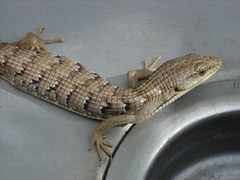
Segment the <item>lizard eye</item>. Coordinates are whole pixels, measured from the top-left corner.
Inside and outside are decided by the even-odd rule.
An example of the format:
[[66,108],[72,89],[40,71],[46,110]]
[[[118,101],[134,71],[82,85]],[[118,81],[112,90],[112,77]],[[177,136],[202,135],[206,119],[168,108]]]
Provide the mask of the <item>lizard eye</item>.
[[199,70],[199,75],[202,76],[204,76],[205,75],[207,71],[205,70],[201,70],[200,72]]

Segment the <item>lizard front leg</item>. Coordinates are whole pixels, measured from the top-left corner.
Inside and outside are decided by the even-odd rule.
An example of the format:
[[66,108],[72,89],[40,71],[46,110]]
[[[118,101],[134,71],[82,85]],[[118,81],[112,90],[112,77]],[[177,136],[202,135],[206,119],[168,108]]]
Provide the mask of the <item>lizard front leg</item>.
[[105,120],[100,123],[94,130],[91,144],[89,149],[90,151],[95,143],[99,157],[100,160],[104,159],[103,158],[102,154],[101,149],[110,157],[112,157],[112,154],[107,150],[105,146],[107,146],[111,147],[113,146],[109,143],[103,140],[104,139],[107,137],[102,135],[108,130],[115,126],[124,124],[137,123],[139,120],[140,122],[141,116],[139,115],[120,115],[118,116],[112,116]]
[[18,41],[11,43],[11,44],[20,47],[18,48],[34,50],[35,48],[38,51],[40,51],[40,49],[47,52],[47,50],[44,45],[44,44],[57,42],[61,42],[65,41],[61,38],[59,38],[52,40],[43,40],[39,38],[40,33],[41,33],[44,28],[44,26],[40,26],[40,27],[37,33],[35,34],[34,34],[31,32],[27,33],[24,38]]
[[144,61],[144,69],[138,70],[136,70],[128,71],[127,75],[129,88],[133,88],[139,85],[139,80],[144,79],[150,76],[157,68],[156,66],[156,68],[154,67],[158,61],[159,61],[161,57],[160,56],[149,66],[147,66],[147,60]]

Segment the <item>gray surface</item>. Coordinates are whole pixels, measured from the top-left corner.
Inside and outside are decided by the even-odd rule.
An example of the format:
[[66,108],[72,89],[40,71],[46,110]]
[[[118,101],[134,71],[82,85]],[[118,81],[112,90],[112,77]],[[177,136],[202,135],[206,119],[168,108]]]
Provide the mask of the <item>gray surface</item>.
[[[49,51],[66,56],[82,63],[111,82],[121,87],[127,87],[127,80],[125,74],[129,69],[138,69],[143,67],[143,61],[146,57],[150,62],[158,56],[162,55],[162,62],[172,58],[194,52],[217,56],[223,60],[223,67],[209,82],[223,79],[240,77],[239,69],[240,45],[240,2],[232,0],[227,1],[223,0],[184,1],[172,0],[164,1],[150,0],[125,0],[113,2],[109,0],[87,1],[61,0],[57,1],[15,0],[8,1],[0,0],[0,39],[9,42],[15,41],[23,37],[25,33],[31,31],[36,32],[40,25],[44,25],[45,29],[41,37],[45,39],[51,39],[62,36],[66,42],[47,45]],[[71,113],[17,90],[0,78],[0,179],[100,179],[106,167],[108,160],[105,156],[104,162],[99,162],[95,149],[88,151],[92,132],[98,121],[91,120]],[[128,127],[117,127],[107,133],[109,140],[115,144]],[[131,174],[131,168],[125,171],[116,165],[119,174]],[[124,163],[133,164],[138,164],[136,159],[131,157]],[[120,156],[116,157],[113,162],[119,161]],[[162,116],[161,111],[156,118]],[[138,168],[144,171],[143,167]]]

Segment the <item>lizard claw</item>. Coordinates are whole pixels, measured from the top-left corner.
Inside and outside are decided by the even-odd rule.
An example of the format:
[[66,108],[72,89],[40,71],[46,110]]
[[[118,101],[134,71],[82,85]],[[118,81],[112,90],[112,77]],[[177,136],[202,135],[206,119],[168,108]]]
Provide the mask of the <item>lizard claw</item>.
[[150,66],[147,66],[147,60],[144,61],[144,70],[148,70],[153,72],[154,71],[159,67],[154,68],[156,67],[153,66],[155,66],[157,62],[161,59],[160,55]]
[[102,135],[95,131],[94,131],[92,140],[91,144],[89,148],[90,151],[95,143],[99,157],[100,161],[101,160],[103,159],[103,155],[102,154],[101,149],[110,157],[112,157],[112,154],[107,150],[105,146],[113,147],[111,146],[113,145],[103,140],[104,138],[105,140],[106,136],[102,136]]

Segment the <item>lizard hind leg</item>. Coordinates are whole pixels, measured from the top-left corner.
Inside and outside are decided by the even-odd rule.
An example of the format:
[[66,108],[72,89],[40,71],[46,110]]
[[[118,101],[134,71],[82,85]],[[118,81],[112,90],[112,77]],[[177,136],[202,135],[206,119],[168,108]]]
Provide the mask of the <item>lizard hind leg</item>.
[[158,67],[154,67],[156,64],[161,58],[160,56],[149,66],[147,66],[147,60],[144,61],[144,69],[138,70],[136,70],[128,71],[127,75],[129,88],[134,88],[138,86],[139,84],[139,80],[144,79],[150,76]]
[[44,26],[40,26],[37,33],[35,34],[34,34],[31,32],[27,33],[24,38],[18,41],[11,43],[11,44],[20,47],[18,48],[34,50],[40,51],[42,48],[42,50],[47,52],[47,50],[44,45],[44,44],[51,43],[60,42],[64,42],[64,39],[60,38],[59,38],[52,40],[43,40],[39,38],[40,33],[41,33],[44,28]]
[[102,160],[103,158],[103,156],[101,150],[103,150],[111,159],[112,155],[107,149],[106,146],[111,147],[112,147],[112,144],[102,139],[106,139],[106,136],[103,135],[104,133],[113,127],[119,125],[132,123],[134,124],[139,122],[143,119],[145,119],[142,116],[138,115],[119,115],[117,116],[112,116],[105,120],[100,123],[94,130],[90,147],[89,146],[89,150],[91,150],[95,143],[97,150],[97,152],[99,156],[99,159]]

